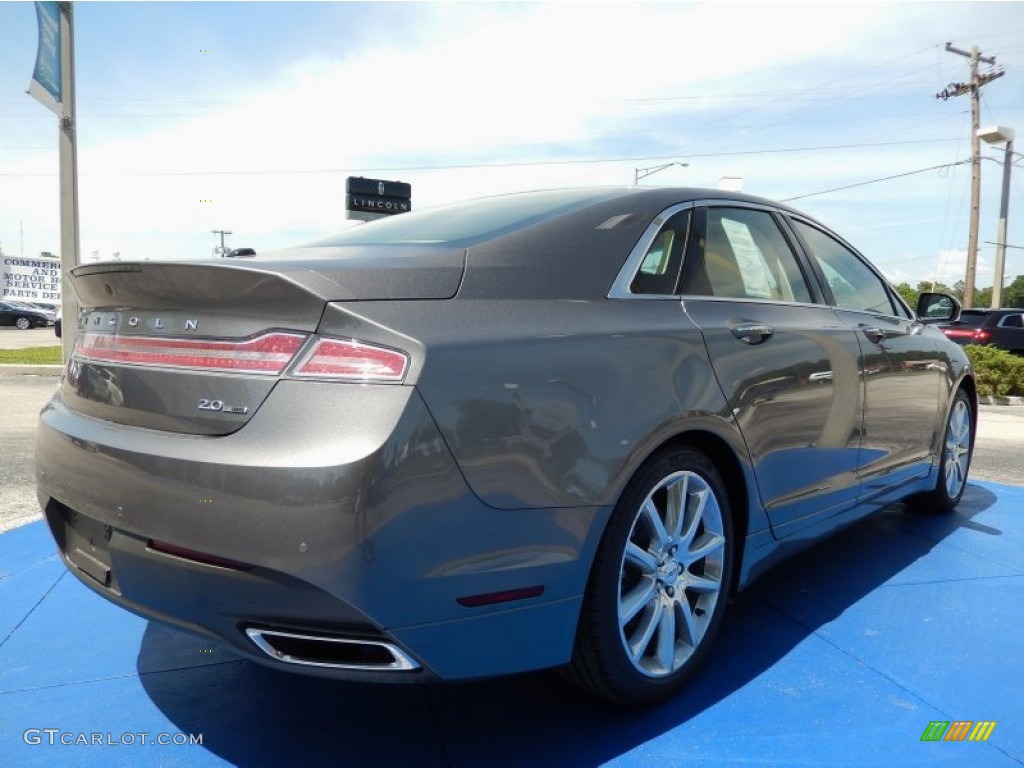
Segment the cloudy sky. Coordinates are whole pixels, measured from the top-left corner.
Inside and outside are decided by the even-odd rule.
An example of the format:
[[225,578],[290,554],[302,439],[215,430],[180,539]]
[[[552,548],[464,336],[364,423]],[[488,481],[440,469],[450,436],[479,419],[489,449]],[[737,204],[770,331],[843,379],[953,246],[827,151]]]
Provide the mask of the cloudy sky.
[[[841,232],[896,281],[962,277],[967,238],[969,178],[970,100],[934,98],[947,83],[968,79],[968,60],[944,51],[945,43],[995,56],[1007,75],[983,88],[982,123],[1024,128],[1024,2],[838,3],[470,3],[76,2],[75,6],[81,238],[82,258],[183,258],[209,255],[216,244],[212,229],[233,230],[227,245],[267,249],[301,242],[343,227],[345,177],[359,175],[411,182],[415,209],[486,194],[563,186],[632,184],[637,170],[681,162],[642,180],[640,184],[715,187],[722,176],[741,176],[745,193],[787,200]],[[59,250],[57,118],[25,93],[36,57],[36,17],[30,2],[0,2],[0,249],[12,255]],[[980,241],[994,240],[1000,187],[1002,147],[984,147]],[[1024,161],[1020,160],[1010,199],[1010,243],[1024,245]],[[993,246],[981,242],[978,285],[991,284]],[[1024,274],[1024,250],[1010,250],[1006,275]]]

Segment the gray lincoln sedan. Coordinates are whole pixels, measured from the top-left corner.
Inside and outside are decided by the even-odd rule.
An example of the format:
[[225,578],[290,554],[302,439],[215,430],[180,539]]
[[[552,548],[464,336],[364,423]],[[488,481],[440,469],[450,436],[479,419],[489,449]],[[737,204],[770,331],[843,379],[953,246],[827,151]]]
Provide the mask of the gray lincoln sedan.
[[[75,348],[57,392],[40,414],[37,449],[39,500],[68,569],[92,590],[131,611],[215,639],[255,661],[297,672],[385,681],[458,680],[560,666],[574,683],[620,703],[645,704],[669,697],[704,664],[732,594],[788,553],[899,499],[942,513],[957,505],[967,482],[977,409],[974,376],[963,350],[917,316],[856,249],[814,219],[767,200],[706,189],[547,190],[496,197],[395,216],[299,248],[228,262],[94,264],[73,269],[71,282],[82,309]],[[955,316],[960,307],[948,296],[925,294],[918,312]]]

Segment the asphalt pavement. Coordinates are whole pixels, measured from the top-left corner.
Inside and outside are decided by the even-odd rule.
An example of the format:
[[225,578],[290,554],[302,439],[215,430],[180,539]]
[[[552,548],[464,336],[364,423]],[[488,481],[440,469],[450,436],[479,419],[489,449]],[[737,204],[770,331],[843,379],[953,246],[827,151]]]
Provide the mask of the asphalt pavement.
[[55,336],[53,327],[40,327],[23,331],[11,326],[0,326],[0,349],[20,349],[43,346],[58,346],[62,342]]

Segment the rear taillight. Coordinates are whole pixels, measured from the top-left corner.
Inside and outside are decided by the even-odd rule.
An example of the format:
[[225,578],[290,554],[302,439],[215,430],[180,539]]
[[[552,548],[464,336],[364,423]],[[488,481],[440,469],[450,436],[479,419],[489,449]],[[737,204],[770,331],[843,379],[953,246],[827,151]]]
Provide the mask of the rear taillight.
[[184,369],[272,375],[281,375],[308,337],[304,335],[282,332],[268,332],[252,338],[236,341],[128,336],[84,332],[78,336],[72,358],[85,362],[103,362]]
[[973,338],[979,343],[983,344],[987,342],[990,337],[990,333],[988,331],[980,330],[973,334]]
[[351,340],[321,338],[317,340],[292,372],[293,376],[331,379],[362,382],[401,382],[408,368],[409,357],[402,351]]

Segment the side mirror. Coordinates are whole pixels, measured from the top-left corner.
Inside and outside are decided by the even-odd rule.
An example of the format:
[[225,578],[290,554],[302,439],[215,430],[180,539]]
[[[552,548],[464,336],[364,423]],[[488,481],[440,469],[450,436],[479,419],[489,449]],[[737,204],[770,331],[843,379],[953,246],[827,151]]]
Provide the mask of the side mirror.
[[54,333],[57,338],[62,338],[62,319],[58,317],[55,321],[54,326]]
[[917,316],[923,322],[953,322],[960,318],[961,304],[956,298],[947,294],[937,293],[921,293],[917,305]]

